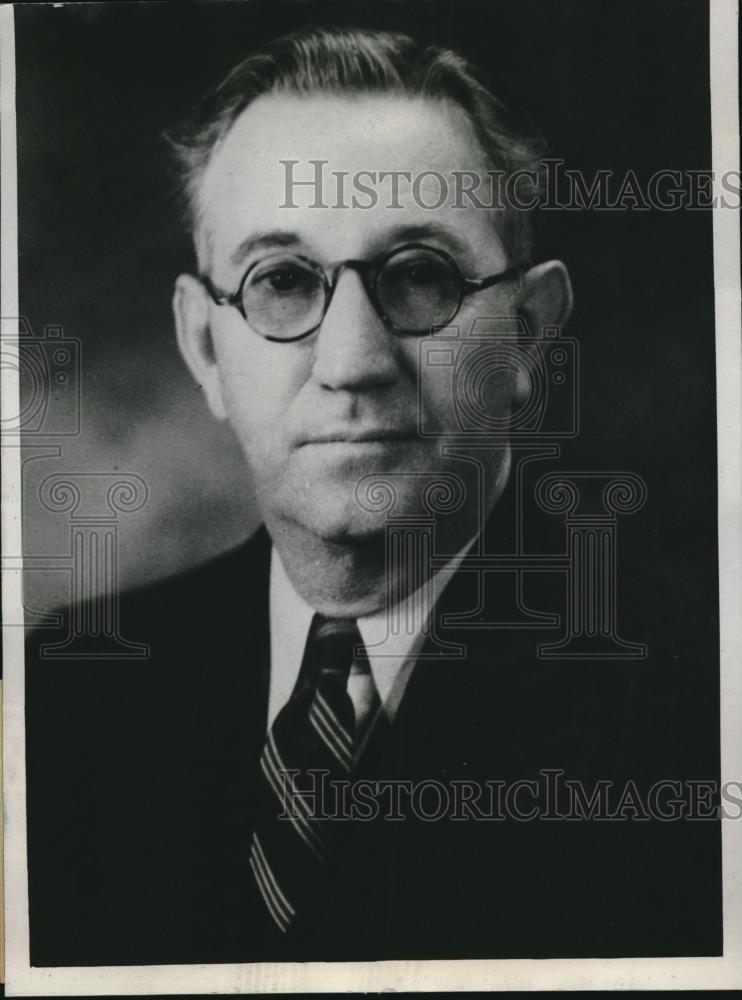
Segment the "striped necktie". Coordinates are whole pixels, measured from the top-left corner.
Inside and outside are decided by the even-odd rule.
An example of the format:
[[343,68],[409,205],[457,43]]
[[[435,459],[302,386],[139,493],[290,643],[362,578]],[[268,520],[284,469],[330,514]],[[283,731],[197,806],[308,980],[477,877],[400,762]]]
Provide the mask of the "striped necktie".
[[293,694],[272,724],[260,762],[258,817],[252,839],[250,866],[272,924],[284,935],[300,912],[308,907],[321,885],[322,877],[344,823],[327,818],[317,806],[318,771],[329,781],[347,778],[353,765],[355,718],[353,704],[347,692],[347,680],[354,658],[365,660],[365,652],[355,620],[329,619],[314,615],[299,679]]

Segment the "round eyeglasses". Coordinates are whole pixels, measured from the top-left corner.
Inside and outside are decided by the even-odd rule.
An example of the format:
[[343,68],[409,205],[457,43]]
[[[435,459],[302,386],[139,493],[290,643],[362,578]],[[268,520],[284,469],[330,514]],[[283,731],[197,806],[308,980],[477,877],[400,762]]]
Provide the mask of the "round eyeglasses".
[[348,259],[338,263],[328,271],[316,262],[302,255],[281,251],[272,253],[250,265],[234,294],[225,294],[217,290],[206,275],[198,277],[216,304],[236,307],[253,331],[269,341],[294,342],[309,336],[319,328],[328,310],[342,270],[351,268],[359,274],[369,299],[383,322],[396,333],[422,335],[451,322],[458,312],[465,297],[519,276],[525,268],[521,265],[484,278],[465,278],[452,258],[441,249],[411,242],[373,260]]

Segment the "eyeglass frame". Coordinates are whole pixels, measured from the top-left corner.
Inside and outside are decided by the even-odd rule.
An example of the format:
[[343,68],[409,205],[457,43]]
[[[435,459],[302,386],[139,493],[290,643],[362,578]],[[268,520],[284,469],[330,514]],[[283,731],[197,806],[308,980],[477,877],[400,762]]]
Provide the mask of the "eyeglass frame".
[[422,243],[408,243],[368,260],[351,258],[335,263],[327,268],[302,254],[289,254],[322,276],[325,300],[321,317],[315,325],[305,332],[293,337],[278,337],[262,334],[251,325],[245,309],[242,296],[245,283],[253,270],[265,261],[265,257],[255,261],[247,268],[235,292],[231,294],[220,292],[206,274],[200,273],[196,276],[215,304],[219,306],[228,305],[237,309],[250,329],[263,339],[277,343],[294,343],[307,338],[317,331],[326,317],[342,271],[349,268],[359,274],[367,295],[376,313],[388,329],[399,335],[422,335],[426,329],[403,329],[396,327],[383,310],[376,293],[378,277],[390,259],[403,252],[417,249],[434,253],[447,262],[459,282],[459,296],[457,304],[448,318],[434,326],[444,327],[456,317],[466,297],[517,277],[520,283],[522,275],[530,265],[524,262],[512,266],[501,272],[481,278],[468,278],[464,276],[455,260],[445,250]]

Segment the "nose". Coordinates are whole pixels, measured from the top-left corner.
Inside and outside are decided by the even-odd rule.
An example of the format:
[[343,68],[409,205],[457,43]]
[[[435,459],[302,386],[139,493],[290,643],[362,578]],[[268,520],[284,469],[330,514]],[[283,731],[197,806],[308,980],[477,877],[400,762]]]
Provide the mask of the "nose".
[[359,274],[350,269],[341,272],[328,310],[316,336],[312,374],[313,378],[325,388],[333,390],[366,391],[395,383],[400,373],[400,355],[397,335],[388,330],[372,305]]

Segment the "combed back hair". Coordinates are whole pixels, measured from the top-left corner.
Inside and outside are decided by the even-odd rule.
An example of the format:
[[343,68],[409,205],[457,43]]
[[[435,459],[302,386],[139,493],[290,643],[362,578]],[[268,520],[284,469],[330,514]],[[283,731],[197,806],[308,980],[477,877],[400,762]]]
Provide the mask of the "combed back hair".
[[[312,26],[277,39],[240,62],[200,100],[184,121],[165,134],[175,162],[179,203],[185,225],[194,236],[199,222],[199,194],[201,181],[212,154],[241,113],[259,96],[280,93],[295,95],[330,94],[388,94],[453,102],[463,109],[475,131],[489,170],[498,171],[503,179],[518,172],[517,205],[526,205],[538,198],[540,163],[545,148],[540,134],[525,125],[487,89],[470,63],[456,52],[437,46],[423,46],[404,34],[368,29]],[[504,202],[500,231],[505,251],[514,262],[530,258],[532,239],[531,212]],[[484,182],[478,194],[484,203],[490,202],[490,187]]]

